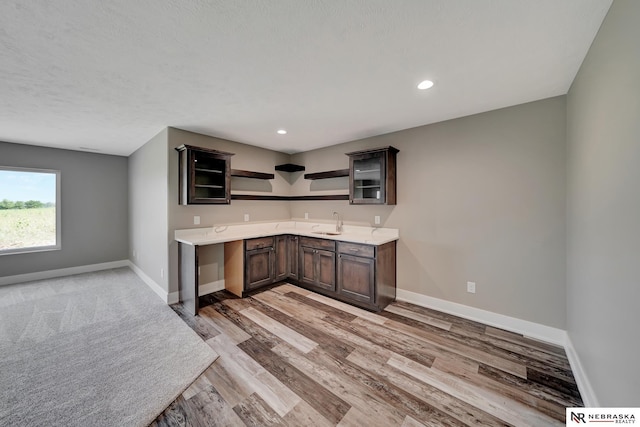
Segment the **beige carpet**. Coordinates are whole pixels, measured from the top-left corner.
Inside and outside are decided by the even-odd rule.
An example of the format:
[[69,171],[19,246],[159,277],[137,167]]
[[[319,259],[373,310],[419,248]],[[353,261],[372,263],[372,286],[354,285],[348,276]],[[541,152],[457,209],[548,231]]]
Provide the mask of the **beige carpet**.
[[100,272],[0,287],[0,425],[31,426],[121,426],[147,425],[217,358],[215,352],[127,267]]

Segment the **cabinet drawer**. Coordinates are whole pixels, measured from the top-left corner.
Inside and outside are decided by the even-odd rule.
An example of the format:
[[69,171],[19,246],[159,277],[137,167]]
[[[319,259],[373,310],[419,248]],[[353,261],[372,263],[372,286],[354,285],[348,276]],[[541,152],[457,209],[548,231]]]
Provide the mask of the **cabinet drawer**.
[[272,236],[270,237],[265,237],[261,238],[249,239],[245,241],[247,251],[249,250],[260,249],[268,247],[274,247],[274,237]]
[[343,242],[338,242],[338,252],[341,253],[359,256],[373,258],[375,257],[375,250],[374,246]]
[[331,240],[321,239],[306,237],[301,236],[299,240],[301,245],[307,247],[332,251],[335,251],[335,241]]

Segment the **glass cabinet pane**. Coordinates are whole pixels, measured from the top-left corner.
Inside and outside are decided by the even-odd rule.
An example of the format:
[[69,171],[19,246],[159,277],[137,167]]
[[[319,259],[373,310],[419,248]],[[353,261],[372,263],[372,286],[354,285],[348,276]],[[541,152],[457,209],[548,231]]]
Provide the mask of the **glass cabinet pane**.
[[377,158],[373,158],[357,160],[354,159],[354,169],[353,174],[354,184],[354,198],[361,199],[375,199],[379,200],[381,197],[382,174],[380,157]]

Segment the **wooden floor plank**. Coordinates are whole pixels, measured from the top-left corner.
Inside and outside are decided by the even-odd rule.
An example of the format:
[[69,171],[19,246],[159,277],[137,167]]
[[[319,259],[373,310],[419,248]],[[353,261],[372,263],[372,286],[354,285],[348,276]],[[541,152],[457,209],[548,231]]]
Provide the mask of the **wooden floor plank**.
[[[519,388],[505,382],[501,382],[483,375],[479,373],[479,365],[472,370],[452,364],[446,359],[436,358],[432,366],[432,368],[456,377],[482,388],[532,407],[539,411],[562,422],[565,418],[565,407],[573,405],[567,405],[567,400],[549,398],[549,395],[532,392],[530,387]],[[504,375],[509,375],[513,378],[523,381],[528,381],[500,371]]]
[[578,407],[583,406],[582,400],[578,397],[566,394],[561,391],[547,385],[514,376],[486,365],[479,365],[478,373],[484,379],[490,379],[502,384],[522,390],[531,395],[543,400],[557,403],[561,408],[568,407]]
[[185,410],[187,402],[181,395],[150,425],[156,427],[201,427],[199,421],[189,419],[187,414],[189,410]]
[[209,379],[205,375],[201,375],[181,394],[187,401],[192,397],[197,394],[201,391],[211,386]]
[[304,353],[308,353],[319,345],[318,344],[299,333],[253,308],[246,308],[248,309],[241,310],[240,313],[291,345]]
[[304,297],[312,293],[312,292],[294,285],[287,283],[286,283],[271,289],[274,291],[279,293],[284,294],[291,292],[298,294]]
[[436,334],[441,337],[458,343],[464,347],[470,347],[484,353],[491,354],[524,366],[531,365],[532,367],[553,365],[560,375],[564,375],[570,367],[566,358],[521,344],[508,341],[485,334],[455,326],[447,331],[421,324],[415,320],[389,312],[385,314],[389,319],[408,326],[410,331]]
[[197,418],[202,426],[239,427],[245,426],[244,422],[239,418],[232,408],[217,391],[213,386],[209,386],[199,392],[187,401],[192,410],[193,417]]
[[466,319],[443,312],[428,308],[402,301],[396,301],[391,304],[397,306],[428,316],[433,317],[452,324],[459,326],[468,330],[472,330],[483,334],[487,326],[481,323],[472,320]]
[[317,411],[310,404],[303,400],[290,411],[283,419],[288,425],[293,426],[316,427],[331,427],[336,425],[336,423],[330,421]]
[[200,317],[208,319],[215,324],[216,328],[230,337],[235,344],[238,344],[246,340],[251,338],[251,335],[247,333],[228,319],[218,311],[211,306],[208,306],[201,309]]
[[223,334],[222,334],[207,341],[214,349],[225,361],[241,380],[265,401],[278,415],[283,416],[291,410],[301,399],[268,372],[258,363],[250,357],[238,347],[234,345],[232,341]]
[[525,345],[538,350],[548,352],[562,357],[566,357],[566,353],[562,347],[552,344],[532,339],[516,333],[493,327],[487,326],[485,333],[488,335],[518,344]]
[[385,308],[385,311],[397,314],[420,322],[429,325],[448,331],[451,329],[452,325],[450,322],[446,322],[436,318],[412,311],[397,305],[391,304]]
[[[427,384],[388,365],[386,360],[372,360],[367,353],[360,351],[354,351],[347,359],[352,362],[375,373],[380,377],[426,403],[458,420],[459,422],[469,426],[497,426],[506,425],[503,421],[431,385]],[[429,420],[425,419],[425,423],[430,424]],[[414,415],[419,419],[419,415]]]
[[409,416],[406,416],[401,427],[426,427],[425,424],[421,423]]
[[[294,292],[283,294],[291,304],[300,305],[301,302],[306,311],[313,307],[312,313],[317,316],[322,317],[328,315],[348,322],[358,317],[355,315],[334,307],[315,300],[310,298],[304,297]],[[297,304],[293,302],[295,300]]]
[[351,405],[368,414],[373,414],[381,425],[400,425],[405,417],[398,409],[392,407],[365,387],[359,384],[341,372],[337,372],[321,365],[317,362],[309,359],[308,355],[304,355],[286,344],[273,347],[273,351],[322,386],[332,392]]
[[330,391],[322,387],[312,379],[280,357],[262,345],[256,340],[248,340],[240,345],[240,348],[263,366],[268,371],[289,388],[304,401],[316,410],[323,414],[323,416],[335,425],[339,422],[349,409],[350,405]]
[[319,294],[311,293],[313,294],[307,295],[307,298],[317,301],[329,306],[333,307],[371,322],[377,324],[381,324],[385,323],[386,319],[380,315],[372,313],[363,309],[344,303],[340,301],[329,298]]
[[239,311],[252,306],[246,301],[231,300],[233,301],[215,305],[215,309],[226,318],[245,332],[265,345],[270,348],[280,344],[282,340],[246,317],[240,314]]
[[252,292],[242,299],[223,291],[200,297],[200,316],[191,316],[178,305],[171,307],[221,356],[154,421],[153,426],[260,425],[287,425],[403,426],[442,425],[488,426],[507,425],[528,426],[563,425],[565,407],[581,406],[582,402],[564,350],[556,346],[459,317],[403,302],[393,302],[386,311],[375,314],[288,284],[283,284]]
[[201,316],[193,316],[180,304],[175,304],[170,307],[181,317],[181,319],[189,326],[205,341],[218,335],[221,333],[212,322],[205,317]]
[[435,426],[440,425],[444,426],[463,425],[450,415],[449,411],[442,411],[430,404],[412,395],[402,388],[387,382],[377,374],[371,371],[369,366],[361,366],[352,362],[348,358],[344,360],[334,358],[330,354],[317,350],[308,355],[308,359],[312,360],[324,367],[330,368],[332,372],[337,372],[351,379],[353,383],[368,389],[368,393],[389,405],[404,415],[408,414]]
[[504,397],[486,390],[447,374],[418,364],[410,359],[394,355],[386,362],[391,366],[400,370],[457,398],[466,402],[515,426],[531,425],[540,426],[564,425],[554,419],[517,402],[512,402],[508,408],[504,406]]
[[[320,330],[317,326],[324,316],[320,317],[308,310],[294,317],[289,317],[281,308],[283,303],[290,299],[285,297],[281,297],[273,300],[270,306],[264,305],[263,300],[254,301],[253,307],[264,314],[290,328],[299,332],[307,338],[316,343],[321,347],[332,354],[344,358],[355,348],[343,340],[338,340]],[[311,317],[316,321],[304,322],[300,320]],[[299,309],[305,307],[298,303]]]
[[251,394],[249,397],[237,405],[233,408],[235,412],[245,425],[251,427],[278,426],[286,426],[284,421],[258,394]]
[[235,367],[225,362],[225,358],[218,358],[203,374],[212,385],[230,406],[233,407],[248,397],[253,391],[251,386],[238,375],[242,372],[232,370]]
[[[506,358],[489,353],[478,349],[468,343],[462,343],[452,338],[444,337],[436,333],[405,324],[394,320],[389,320],[385,323],[384,328],[401,334],[405,334],[416,339],[453,353],[461,355],[482,363],[495,367],[511,374],[525,378],[527,374],[525,365]],[[360,321],[356,319],[352,323]]]

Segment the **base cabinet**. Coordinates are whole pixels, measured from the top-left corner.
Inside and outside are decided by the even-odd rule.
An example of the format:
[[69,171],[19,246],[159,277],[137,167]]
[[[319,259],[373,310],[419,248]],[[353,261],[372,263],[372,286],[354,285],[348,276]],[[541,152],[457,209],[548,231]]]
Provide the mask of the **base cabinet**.
[[309,247],[301,246],[299,250],[300,252],[300,281],[306,285],[311,287],[329,291],[335,291],[335,253],[330,251]]
[[245,292],[273,283],[276,276],[275,271],[276,263],[274,239],[272,236],[268,238],[263,238],[247,240],[245,242]]
[[244,280],[243,293],[281,281],[291,279],[294,281],[298,281],[298,237],[290,235],[281,235],[268,237],[244,240]]
[[373,304],[375,300],[375,259],[355,256],[339,253],[337,261],[337,293],[344,297],[367,304]]
[[299,248],[299,282],[312,289],[335,292],[335,241],[323,239],[304,237],[300,237]]
[[396,298],[396,241],[377,246],[292,235],[282,235],[244,240],[244,285],[242,294],[281,281],[288,281],[324,295],[371,310],[380,311]]

